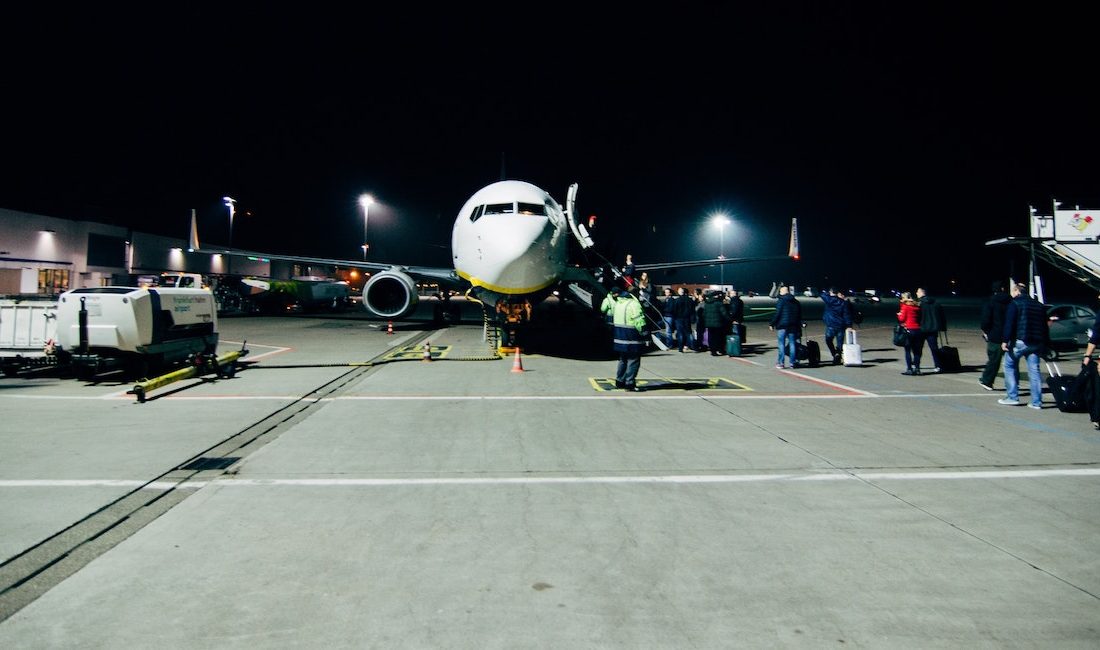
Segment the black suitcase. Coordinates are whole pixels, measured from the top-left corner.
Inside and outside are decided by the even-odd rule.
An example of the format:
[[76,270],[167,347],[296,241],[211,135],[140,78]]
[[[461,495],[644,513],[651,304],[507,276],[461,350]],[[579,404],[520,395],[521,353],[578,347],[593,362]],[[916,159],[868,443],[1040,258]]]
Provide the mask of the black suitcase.
[[1084,393],[1079,389],[1078,376],[1069,376],[1061,374],[1057,364],[1047,364],[1048,373],[1047,384],[1055,401],[1057,407],[1061,412],[1076,413],[1089,411]]
[[941,372],[948,373],[959,373],[962,369],[958,348],[948,345],[946,334],[944,332],[944,345],[939,348],[939,367]]
[[796,343],[796,359],[799,361],[805,361],[810,366],[816,366],[820,364],[821,357],[819,344],[815,341],[811,340],[804,344],[799,339]]

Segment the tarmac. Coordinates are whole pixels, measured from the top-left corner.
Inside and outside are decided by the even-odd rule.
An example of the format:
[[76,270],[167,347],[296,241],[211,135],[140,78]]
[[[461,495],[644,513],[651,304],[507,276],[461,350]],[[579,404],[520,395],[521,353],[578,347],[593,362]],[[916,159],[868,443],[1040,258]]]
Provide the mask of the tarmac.
[[[1059,412],[1048,394],[1042,411],[998,405],[1003,378],[990,393],[977,384],[986,353],[976,324],[980,300],[947,300],[950,343],[960,349],[961,373],[901,376],[903,353],[889,342],[895,304],[868,305],[859,334],[865,365],[775,369],[775,340],[763,321],[750,322],[742,358],[652,349],[642,360],[638,394],[612,389],[616,361],[611,356],[531,353],[491,355],[473,305],[465,305],[461,324],[434,329],[423,321],[381,322],[357,315],[220,318],[221,352],[247,347],[244,366],[231,378],[202,377],[157,389],[141,404],[128,392],[134,382],[25,376],[0,381],[0,648],[804,648],[1096,648],[1100,646],[1100,439],[1084,414]],[[823,325],[811,319],[805,335],[821,342]],[[571,340],[568,328],[559,326],[556,343]],[[810,319],[817,300],[804,299]]]

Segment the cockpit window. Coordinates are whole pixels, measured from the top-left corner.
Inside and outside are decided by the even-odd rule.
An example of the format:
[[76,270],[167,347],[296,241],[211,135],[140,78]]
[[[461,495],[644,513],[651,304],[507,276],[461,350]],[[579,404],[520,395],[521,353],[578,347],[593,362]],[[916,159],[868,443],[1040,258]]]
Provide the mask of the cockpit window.
[[489,204],[485,206],[483,214],[485,215],[502,214],[511,214],[515,213],[515,203],[501,203],[499,204]]
[[470,221],[475,222],[482,216],[485,206],[480,204],[479,206],[475,207],[470,216]]
[[520,202],[518,205],[518,211],[520,215],[537,216],[547,216],[547,214],[545,205],[541,204],[526,203]]

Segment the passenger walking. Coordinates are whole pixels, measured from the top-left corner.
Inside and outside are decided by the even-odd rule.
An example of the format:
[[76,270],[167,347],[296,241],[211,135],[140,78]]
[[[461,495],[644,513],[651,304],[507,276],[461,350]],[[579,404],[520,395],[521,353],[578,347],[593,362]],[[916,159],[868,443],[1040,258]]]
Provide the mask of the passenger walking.
[[840,363],[844,344],[845,330],[853,326],[853,310],[843,291],[831,288],[826,292],[821,292],[820,297],[824,304],[823,320],[825,327],[825,342],[832,357],[832,362],[835,366]]
[[[1100,344],[1100,312],[1098,312],[1091,329],[1091,333],[1086,346],[1082,365],[1091,365],[1095,374],[1097,370],[1097,364],[1093,362],[1093,355],[1096,349]],[[1100,378],[1094,375],[1093,380],[1092,392],[1086,394],[1090,399],[1085,400],[1089,406],[1091,424],[1094,430],[1100,430],[1100,392],[1096,384]]]
[[933,372],[941,372],[940,357],[940,348],[938,342],[938,333],[947,331],[947,323],[943,308],[932,296],[928,295],[924,288],[918,287],[916,291],[916,297],[919,302],[921,310],[920,316],[921,326],[922,343],[927,342],[934,366]]
[[1024,358],[1027,364],[1030,395],[1029,408],[1040,410],[1042,406],[1042,381],[1038,358],[1046,353],[1050,343],[1046,312],[1042,304],[1027,294],[1025,285],[1015,282],[1010,289],[1011,300],[1006,309],[1001,348],[1005,352],[1004,363],[1006,397],[997,401],[1003,405],[1019,405],[1019,359]]
[[622,269],[622,272],[626,286],[634,285],[635,279],[634,277],[635,273],[635,265],[632,259],[632,254],[626,254],[625,263]]
[[905,352],[906,370],[900,374],[912,376],[921,374],[920,366],[923,343],[923,338],[920,327],[920,320],[921,308],[910,292],[902,292],[900,300],[900,306],[897,316],[898,320],[907,332],[906,341],[904,347]]
[[745,338],[743,329],[744,315],[744,303],[737,290],[730,288],[728,301],[730,316],[731,332],[736,331],[741,337],[743,344]]
[[647,272],[643,271],[638,280],[640,300],[644,303],[643,304],[652,302],[652,293],[650,279]]
[[680,287],[672,306],[672,313],[675,335],[675,345],[679,347],[681,353],[694,348],[695,343],[692,336],[691,323],[695,308],[695,303],[684,287]]
[[663,289],[663,295],[658,300],[662,317],[665,327],[664,333],[662,337],[666,345],[673,346],[673,339],[674,325],[672,313],[672,308],[675,297],[670,286]]
[[790,292],[789,288],[781,285],[776,305],[776,309],[770,321],[769,329],[775,331],[777,336],[777,356],[776,369],[785,369],[785,354],[790,360],[790,367],[797,367],[796,343],[801,333],[802,321],[800,304]]
[[994,281],[991,288],[993,294],[983,306],[981,314],[980,328],[986,342],[987,360],[979,384],[985,389],[990,391],[994,389],[993,383],[1001,366],[1004,353],[1001,347],[1006,309],[1012,298],[1005,292],[1003,281]]
[[637,297],[638,289],[636,285],[632,285],[621,291],[618,298],[613,301],[614,342],[613,347],[619,355],[615,384],[616,388],[623,388],[629,391],[641,392],[635,383],[640,367],[640,359],[644,346],[645,319],[642,306]]
[[693,298],[695,305],[694,317],[695,323],[695,352],[703,352],[707,347],[704,343],[705,326],[703,317],[704,299],[702,289],[696,287]]
[[723,300],[723,294],[720,290],[710,292],[705,296],[703,313],[704,323],[708,333],[709,348],[711,356],[718,356],[724,353],[725,337],[730,320],[728,307]]

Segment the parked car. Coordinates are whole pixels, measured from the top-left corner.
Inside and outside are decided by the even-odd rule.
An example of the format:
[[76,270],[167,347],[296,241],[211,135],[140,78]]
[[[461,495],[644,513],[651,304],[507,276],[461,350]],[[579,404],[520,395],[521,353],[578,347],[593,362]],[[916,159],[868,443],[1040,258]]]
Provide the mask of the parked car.
[[1091,329],[1095,321],[1096,315],[1092,309],[1084,306],[1069,304],[1054,304],[1046,306],[1052,346],[1057,350],[1073,350],[1086,344],[1091,333]]

